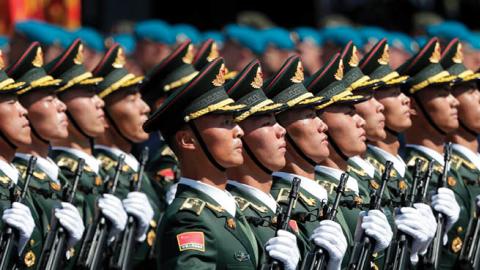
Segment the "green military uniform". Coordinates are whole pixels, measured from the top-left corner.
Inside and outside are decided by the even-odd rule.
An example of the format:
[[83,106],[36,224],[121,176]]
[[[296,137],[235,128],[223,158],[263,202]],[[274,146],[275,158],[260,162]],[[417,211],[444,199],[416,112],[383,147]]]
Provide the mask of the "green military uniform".
[[[446,269],[450,269],[456,261],[462,246],[465,233],[471,214],[471,205],[475,198],[471,198],[463,180],[456,170],[451,169],[447,178],[447,186],[455,193],[455,198],[461,209],[459,218],[458,220],[448,233],[448,242],[442,250],[442,253],[440,257],[440,267]],[[408,166],[414,166],[416,160],[420,159],[424,161],[426,165],[422,168],[422,172],[425,172],[429,161],[435,162],[433,174],[430,183],[429,188],[431,191],[435,191],[438,180],[442,173],[443,167],[443,159],[440,154],[434,155],[429,155],[435,150],[428,149],[427,152],[423,150],[427,147],[407,145],[406,149],[405,158]]]

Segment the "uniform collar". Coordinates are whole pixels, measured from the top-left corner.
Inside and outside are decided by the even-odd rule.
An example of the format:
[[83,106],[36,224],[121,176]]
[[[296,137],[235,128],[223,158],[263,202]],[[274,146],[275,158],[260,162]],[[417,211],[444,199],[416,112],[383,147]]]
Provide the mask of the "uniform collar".
[[5,175],[11,179],[13,183],[17,184],[19,176],[19,172],[12,164],[8,163],[3,160],[0,159],[0,171],[2,171]]
[[[340,182],[341,176],[344,172],[344,171],[338,169],[320,165],[317,165],[315,168],[316,171],[320,173],[329,175],[330,176]],[[357,179],[353,177],[350,175],[345,186],[347,190],[349,190],[354,191],[358,196],[359,192],[359,189]]]
[[[50,179],[58,184],[59,183],[58,178],[59,168],[55,163],[54,161],[49,158],[46,159],[40,156],[36,156],[37,160],[37,168],[48,175]],[[29,160],[31,156],[30,154],[22,153],[16,153],[16,157],[27,161]]]
[[243,192],[247,193],[248,194],[262,202],[262,203],[268,207],[276,214],[277,204],[275,200],[270,193],[266,193],[252,186],[247,185],[236,181],[230,180],[229,179],[228,184],[234,186]]
[[121,154],[125,155],[125,163],[130,167],[136,172],[137,171],[139,167],[139,163],[135,157],[131,154],[123,151],[117,148],[110,147],[103,145],[95,145],[95,149],[101,149],[110,153],[116,157],[119,158]]
[[349,160],[350,161],[354,163],[358,166],[364,171],[366,172],[369,177],[373,179],[375,175],[375,168],[369,163],[359,156],[352,156],[354,157],[350,157]]
[[231,215],[235,218],[236,210],[236,202],[232,195],[228,191],[219,189],[213,186],[194,180],[187,178],[183,177],[179,179],[179,184],[186,185],[203,193],[208,196],[215,201],[227,211]]
[[416,150],[425,154],[436,161],[442,166],[444,166],[444,163],[443,156],[439,153],[434,150],[427,147],[421,145],[411,144],[407,144],[406,147],[412,148]]
[[471,162],[475,165],[477,169],[480,169],[480,156],[478,152],[476,153],[475,153],[466,147],[459,144],[453,144],[452,146],[453,150],[454,150],[462,154],[463,155]]
[[283,172],[275,172],[274,171],[273,176],[281,178],[286,180],[290,182],[291,183],[295,177],[297,177],[301,179],[300,185],[303,189],[315,197],[320,201],[326,201],[328,200],[328,196],[327,192],[324,187],[323,187],[313,180],[305,177],[294,174]]
[[81,158],[85,160],[85,164],[87,165],[97,174],[99,173],[100,163],[95,157],[77,149],[66,147],[61,147],[57,146],[59,147],[52,147],[53,150],[65,151],[77,157],[77,158]]
[[406,170],[407,166],[403,160],[399,155],[395,156],[388,152],[376,146],[372,145],[368,145],[368,148],[377,154],[381,156],[386,160],[392,161],[394,169],[398,172],[398,174],[402,177],[404,177]]

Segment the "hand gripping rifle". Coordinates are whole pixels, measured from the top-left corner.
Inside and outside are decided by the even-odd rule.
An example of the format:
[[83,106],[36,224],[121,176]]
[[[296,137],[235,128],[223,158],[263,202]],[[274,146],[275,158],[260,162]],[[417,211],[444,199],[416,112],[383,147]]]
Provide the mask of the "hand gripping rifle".
[[[275,235],[277,235],[279,230],[287,230],[288,228],[292,210],[297,200],[298,196],[298,192],[301,180],[300,178],[294,177],[289,195],[289,199],[287,209],[287,211],[283,211],[280,206],[279,213],[277,216],[277,226]],[[275,270],[282,269],[282,263],[270,257],[269,258],[268,263],[262,266],[262,270]]]
[[[130,263],[132,255],[134,251],[136,242],[135,238],[137,231],[138,225],[136,220],[134,216],[128,215],[127,225],[122,237],[121,242],[119,242],[116,248],[113,259],[112,257],[110,268],[115,269],[120,269],[125,270],[130,269]],[[142,181],[145,166],[148,160],[149,153],[149,149],[150,148],[146,147],[142,150],[139,169],[137,174],[133,176],[130,182],[131,185],[130,190],[133,191],[141,191]]]
[[[439,258],[442,246],[443,241],[443,237],[445,233],[446,221],[447,221],[443,214],[439,212],[436,212],[437,227],[435,236],[428,250],[426,255],[422,259],[422,265],[424,269],[438,269]],[[450,164],[452,148],[452,143],[450,142],[445,145],[444,154],[444,164],[442,174],[439,178],[437,184],[437,192],[439,188],[446,187],[447,183],[447,179],[450,168]]]
[[[306,258],[302,267],[303,270],[309,269],[310,270],[321,270],[325,268],[328,262],[328,253],[321,247],[315,245],[311,252],[308,253]],[[342,197],[345,191],[345,187],[349,176],[346,172],[341,175],[340,181],[336,189],[336,196],[334,200],[333,204],[331,208],[328,212],[326,218],[328,220],[335,220],[339,205]]]
[[[359,269],[362,270],[366,269],[370,269],[370,265],[375,246],[375,240],[368,236],[363,233],[361,240],[355,244],[353,251],[353,255],[348,265],[348,269],[353,270]],[[369,210],[377,210],[381,208],[381,203],[383,194],[390,176],[393,163],[388,160],[385,165],[385,171],[383,172],[381,186],[375,193],[371,198]]]
[[[110,225],[107,221],[106,217],[102,214],[99,214],[94,223],[90,225],[80,251],[78,261],[78,268],[83,269],[95,270],[100,268],[100,264],[104,258],[103,254],[107,245],[107,238],[110,231]],[[116,166],[112,184],[110,186],[107,181],[107,189],[106,193],[111,194],[115,193],[118,183],[120,174],[124,163],[125,155],[121,154],[119,158]]]
[[[17,233],[11,226],[6,226],[0,237],[0,270],[6,270],[9,266],[11,260],[14,255],[13,250],[16,243],[18,244]],[[37,157],[31,156],[29,160],[28,165],[26,172],[25,182],[22,191],[19,193],[15,193],[15,188],[16,184],[12,183],[10,190],[11,203],[18,202],[23,203],[25,200],[29,185],[31,179],[35,168],[36,167]]]

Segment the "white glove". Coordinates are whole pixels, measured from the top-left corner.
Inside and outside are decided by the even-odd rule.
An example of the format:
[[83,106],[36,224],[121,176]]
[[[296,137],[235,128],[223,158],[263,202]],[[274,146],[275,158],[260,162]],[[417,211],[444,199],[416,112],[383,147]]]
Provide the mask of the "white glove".
[[175,197],[178,185],[178,183],[173,183],[168,189],[166,193],[166,201],[169,206],[173,201]]
[[480,195],[477,195],[476,200],[476,204],[479,209],[480,207]]
[[428,243],[430,239],[429,237],[430,233],[424,223],[424,218],[421,217],[420,211],[414,208],[410,207],[402,207],[399,214],[395,216],[395,224],[397,225],[397,229],[401,231],[406,234],[410,235],[413,239],[410,258],[411,261],[415,266],[418,261],[418,255],[419,251],[423,249]]
[[274,237],[268,240],[265,248],[269,256],[283,263],[285,270],[295,270],[298,264],[300,257],[300,253],[297,244],[297,240],[295,235],[287,231],[283,230],[279,230],[276,237]]
[[18,202],[14,202],[11,208],[5,210],[2,216],[2,220],[11,227],[15,229],[19,232],[18,254],[21,254],[32,234],[35,227],[35,223],[30,210],[28,206]]
[[420,213],[420,214],[423,219],[423,224],[428,234],[429,239],[425,246],[420,249],[419,251],[419,255],[425,255],[431,242],[435,236],[437,227],[437,224],[435,216],[433,214],[432,209],[429,205],[422,203],[415,203],[414,206]]
[[327,251],[329,255],[329,259],[327,267],[327,270],[339,270],[348,245],[346,239],[340,226],[338,223],[330,220],[324,220],[320,222],[320,226],[315,229],[310,237],[317,246],[321,247]]
[[393,235],[392,231],[385,215],[379,210],[369,210],[368,212],[362,211],[359,214],[359,219],[355,233],[355,240],[359,242],[364,232],[368,236],[373,238],[376,244],[375,247],[374,252],[378,252],[383,250],[389,246]]
[[68,242],[68,247],[72,247],[82,238],[85,228],[83,221],[79,213],[77,208],[70,203],[62,202],[62,208],[55,209],[55,216],[59,221],[63,228],[67,231],[69,235]]
[[122,201],[126,212],[131,215],[135,217],[138,222],[139,226],[137,232],[136,240],[141,242],[146,239],[146,233],[149,227],[150,222],[154,216],[154,212],[149,202],[147,197],[144,193],[140,192],[131,192],[127,194],[127,198]]
[[432,196],[432,207],[438,212],[444,214],[447,220],[446,222],[445,233],[443,240],[443,243],[446,244],[448,240],[447,232],[450,230],[457,221],[459,217],[460,211],[460,207],[457,202],[455,198],[454,194],[452,190],[448,188],[439,188],[436,194]]
[[109,242],[112,242],[117,235],[124,230],[126,225],[127,219],[127,215],[123,207],[121,200],[112,194],[103,194],[98,201],[98,205],[101,211],[105,217],[109,220],[112,225],[112,228],[110,232],[109,238]]

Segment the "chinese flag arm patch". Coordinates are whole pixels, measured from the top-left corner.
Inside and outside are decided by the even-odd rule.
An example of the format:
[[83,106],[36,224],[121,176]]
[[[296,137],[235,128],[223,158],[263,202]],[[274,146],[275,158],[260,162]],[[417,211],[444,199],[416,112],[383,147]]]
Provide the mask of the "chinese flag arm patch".
[[180,251],[193,250],[195,250],[205,252],[205,240],[204,233],[202,232],[186,232],[177,235],[177,239],[178,245]]

